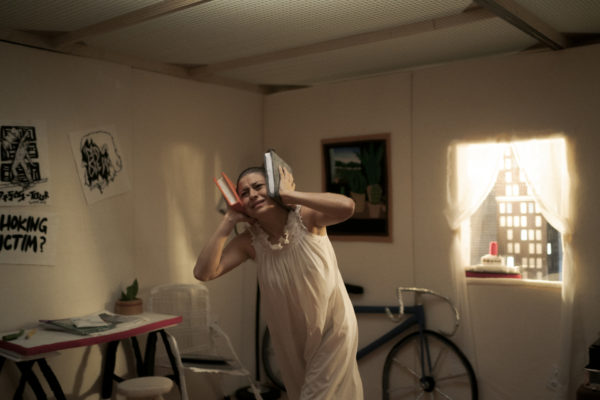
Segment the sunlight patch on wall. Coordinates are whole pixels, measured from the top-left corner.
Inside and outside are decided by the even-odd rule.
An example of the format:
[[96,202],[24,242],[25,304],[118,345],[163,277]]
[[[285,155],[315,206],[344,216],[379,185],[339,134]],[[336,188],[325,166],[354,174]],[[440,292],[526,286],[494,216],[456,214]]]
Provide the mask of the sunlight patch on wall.
[[166,259],[171,264],[165,268],[171,281],[186,282],[193,281],[193,268],[200,249],[199,245],[204,241],[203,233],[207,230],[203,227],[213,225],[211,218],[214,208],[214,185],[211,178],[212,170],[206,167],[211,164],[208,156],[197,146],[190,145],[186,143],[174,143],[166,150],[164,163],[165,169],[163,169],[166,194],[166,211],[165,243]]

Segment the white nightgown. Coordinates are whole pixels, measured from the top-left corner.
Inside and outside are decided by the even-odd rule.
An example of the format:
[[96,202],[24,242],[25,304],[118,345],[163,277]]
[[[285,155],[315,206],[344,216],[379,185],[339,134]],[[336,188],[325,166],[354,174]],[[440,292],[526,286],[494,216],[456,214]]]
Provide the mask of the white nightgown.
[[256,254],[258,279],[261,292],[263,314],[269,328],[277,362],[290,400],[363,400],[363,390],[356,360],[358,340],[357,322],[354,311],[339,271],[334,251],[328,237],[310,233],[301,220],[300,207],[296,206],[295,210],[289,212],[284,234],[277,245],[270,244],[267,234],[257,224],[251,227],[252,241]]

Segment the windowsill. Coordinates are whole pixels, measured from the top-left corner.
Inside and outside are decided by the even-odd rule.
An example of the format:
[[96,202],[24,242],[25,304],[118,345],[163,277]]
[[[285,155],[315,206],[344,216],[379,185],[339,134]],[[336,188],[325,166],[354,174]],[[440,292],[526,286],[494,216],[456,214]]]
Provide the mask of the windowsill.
[[468,285],[489,285],[520,286],[540,288],[558,289],[562,289],[562,282],[553,281],[533,280],[526,279],[506,278],[489,278],[467,277],[466,280]]

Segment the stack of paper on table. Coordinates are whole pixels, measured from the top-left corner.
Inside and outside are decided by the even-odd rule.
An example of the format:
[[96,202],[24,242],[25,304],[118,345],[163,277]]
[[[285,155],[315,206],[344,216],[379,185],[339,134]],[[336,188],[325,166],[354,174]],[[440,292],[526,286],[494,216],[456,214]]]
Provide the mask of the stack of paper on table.
[[102,312],[96,313],[80,317],[49,320],[40,320],[41,326],[45,329],[62,331],[78,335],[85,336],[103,332],[114,328],[119,324],[134,325],[143,321],[139,316],[127,316],[109,313],[107,310]]

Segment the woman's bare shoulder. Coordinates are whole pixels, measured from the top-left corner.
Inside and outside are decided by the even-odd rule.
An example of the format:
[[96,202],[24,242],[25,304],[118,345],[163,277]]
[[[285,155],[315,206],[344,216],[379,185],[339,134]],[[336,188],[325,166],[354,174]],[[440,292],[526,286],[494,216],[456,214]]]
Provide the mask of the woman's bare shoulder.
[[319,226],[316,222],[316,217],[318,213],[317,211],[309,207],[305,206],[299,206],[299,210],[297,211],[299,214],[302,222],[306,228],[308,232],[319,235],[324,235],[326,231],[325,226]]

